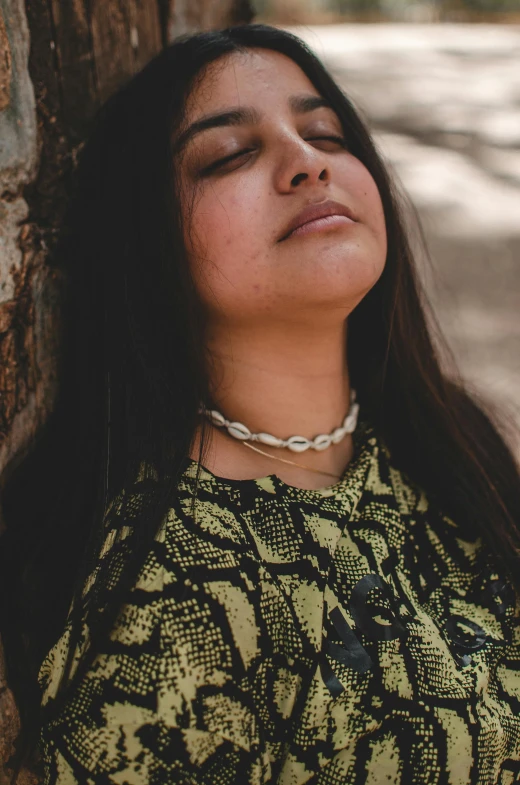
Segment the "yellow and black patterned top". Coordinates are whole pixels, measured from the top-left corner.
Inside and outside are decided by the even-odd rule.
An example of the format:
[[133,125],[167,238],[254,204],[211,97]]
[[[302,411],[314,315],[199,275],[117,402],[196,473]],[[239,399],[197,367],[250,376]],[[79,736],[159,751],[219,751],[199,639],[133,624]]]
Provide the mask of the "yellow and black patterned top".
[[[110,635],[61,708],[44,725],[41,742],[46,784],[213,785],[396,785],[512,785],[520,782],[520,624],[513,592],[501,581],[481,543],[441,514],[398,470],[372,430],[365,426],[357,439],[356,454],[339,483],[322,490],[303,490],[287,485],[275,475],[257,480],[228,481],[203,470],[196,519],[190,513],[192,479],[197,465],[188,459],[175,506],[169,512]],[[40,676],[46,706],[52,705],[67,650],[67,632],[43,663]],[[75,659],[80,662],[89,637],[86,629]]]

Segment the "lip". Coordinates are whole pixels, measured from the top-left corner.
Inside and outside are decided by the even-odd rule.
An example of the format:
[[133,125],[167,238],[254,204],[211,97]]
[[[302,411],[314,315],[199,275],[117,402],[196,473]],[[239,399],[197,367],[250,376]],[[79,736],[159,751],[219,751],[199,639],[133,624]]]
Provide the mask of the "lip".
[[357,220],[354,214],[347,206],[335,201],[329,200],[312,204],[307,206],[294,217],[284,229],[278,241],[280,242],[288,238],[297,229],[315,221],[333,216],[342,216],[347,218],[354,222]]

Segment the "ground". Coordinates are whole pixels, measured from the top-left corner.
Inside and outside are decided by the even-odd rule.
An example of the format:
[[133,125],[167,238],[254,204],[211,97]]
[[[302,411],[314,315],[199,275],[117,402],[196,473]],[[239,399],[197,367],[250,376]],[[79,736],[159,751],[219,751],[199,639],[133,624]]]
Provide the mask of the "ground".
[[293,28],[321,56],[368,121],[387,160],[418,212],[433,262],[432,269],[421,263],[427,292],[466,380],[520,424],[520,26],[434,24],[430,25],[342,25]]

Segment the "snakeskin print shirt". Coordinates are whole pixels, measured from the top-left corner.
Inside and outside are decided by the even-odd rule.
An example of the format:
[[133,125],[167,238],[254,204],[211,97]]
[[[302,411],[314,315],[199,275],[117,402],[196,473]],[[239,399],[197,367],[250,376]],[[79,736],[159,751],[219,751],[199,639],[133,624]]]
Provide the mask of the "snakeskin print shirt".
[[[474,532],[462,531],[396,468],[374,431],[366,426],[357,438],[356,455],[337,484],[320,490],[303,490],[286,484],[274,474],[257,480],[227,480],[203,469],[195,518],[191,512],[193,478],[198,464],[187,459],[175,505],[169,510],[109,636],[97,646],[95,658],[42,726],[41,748],[46,784],[213,785],[512,785],[520,782],[520,622],[513,592],[495,570],[489,554]],[[45,709],[54,704],[70,639],[68,628],[41,666],[40,678]],[[85,627],[73,661],[77,667],[89,642]],[[115,533],[109,532],[102,555],[109,553]]]

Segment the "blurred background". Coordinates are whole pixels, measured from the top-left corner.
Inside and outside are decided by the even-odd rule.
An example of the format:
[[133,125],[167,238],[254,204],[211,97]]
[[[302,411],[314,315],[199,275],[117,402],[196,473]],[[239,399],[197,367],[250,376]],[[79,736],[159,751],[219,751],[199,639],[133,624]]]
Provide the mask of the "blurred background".
[[409,23],[460,22],[520,23],[520,0],[256,0],[253,4],[261,20],[276,24],[312,24],[358,22],[405,22]]
[[255,0],[260,20],[288,27],[308,43],[324,61],[366,119],[386,159],[420,217],[432,261],[430,266],[420,257],[426,292],[465,378],[493,404],[500,406],[520,427],[520,0]]

